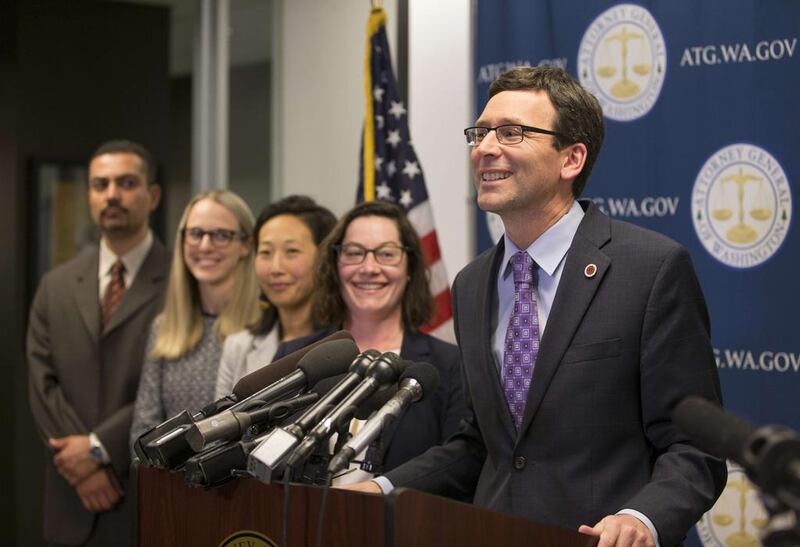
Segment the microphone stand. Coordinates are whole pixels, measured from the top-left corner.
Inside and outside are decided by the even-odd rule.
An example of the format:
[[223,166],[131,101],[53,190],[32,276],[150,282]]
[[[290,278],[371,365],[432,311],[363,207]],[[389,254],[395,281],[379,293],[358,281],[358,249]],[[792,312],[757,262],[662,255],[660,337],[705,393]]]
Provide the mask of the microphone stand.
[[350,432],[351,420],[345,424],[341,423],[336,426],[335,431],[337,435],[337,439],[333,449],[332,454],[337,454],[345,444],[350,440],[351,436]]
[[[328,448],[330,435],[325,440],[319,443],[308,458],[300,462],[293,468],[292,475],[292,480],[306,484],[310,484],[318,486],[323,486],[327,485],[332,481],[332,477],[327,471],[332,455]],[[337,433],[336,448],[333,453],[336,453],[340,446],[347,442],[350,437],[349,429],[350,427],[350,420],[345,423],[340,423],[335,425],[331,433]]]

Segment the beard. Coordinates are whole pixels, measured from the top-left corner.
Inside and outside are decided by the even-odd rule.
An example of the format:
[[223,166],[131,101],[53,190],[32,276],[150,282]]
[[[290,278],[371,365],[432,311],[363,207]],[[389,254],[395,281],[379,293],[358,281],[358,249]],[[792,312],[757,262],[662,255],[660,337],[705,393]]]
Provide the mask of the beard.
[[137,231],[137,227],[132,226],[130,216],[128,210],[119,206],[110,206],[101,211],[98,224],[101,231],[105,234],[113,236],[122,236],[129,235]]

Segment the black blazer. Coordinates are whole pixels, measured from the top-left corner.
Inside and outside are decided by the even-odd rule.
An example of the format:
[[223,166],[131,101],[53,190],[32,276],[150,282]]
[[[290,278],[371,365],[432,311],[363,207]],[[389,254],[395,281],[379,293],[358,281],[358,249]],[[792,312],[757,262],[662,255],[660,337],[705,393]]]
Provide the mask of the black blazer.
[[[662,547],[678,544],[701,515],[711,507],[725,485],[725,463],[696,449],[670,419],[673,406],[685,396],[694,393],[719,402],[720,388],[710,338],[706,306],[687,250],[664,236],[627,223],[611,220],[592,206],[582,203],[586,212],[571,245],[542,340],[520,432],[516,435],[505,401],[491,346],[493,309],[496,305],[496,280],[503,249],[502,243],[481,255],[458,274],[453,291],[456,333],[462,357],[467,405],[471,413],[458,433],[442,446],[386,475],[393,484],[449,495],[473,494],[476,505],[575,530],[581,524],[593,525],[603,517],[626,507],[642,512],[655,524]],[[597,272],[591,277],[584,268],[594,263]]]
[[[436,367],[440,375],[440,385],[432,396],[410,406],[402,416],[387,428],[381,437],[383,461],[375,462],[383,473],[425,452],[429,448],[442,442],[456,431],[462,418],[467,415],[463,395],[458,350],[455,346],[423,333],[405,330],[400,355],[404,359],[417,362],[427,362]],[[305,337],[282,343],[275,354],[275,360],[329,335],[335,329],[325,329]]]

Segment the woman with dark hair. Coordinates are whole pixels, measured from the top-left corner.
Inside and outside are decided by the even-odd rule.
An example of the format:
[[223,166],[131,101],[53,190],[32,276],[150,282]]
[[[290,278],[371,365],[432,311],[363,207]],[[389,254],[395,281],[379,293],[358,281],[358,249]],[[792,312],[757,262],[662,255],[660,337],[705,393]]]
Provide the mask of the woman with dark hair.
[[336,222],[335,216],[327,209],[317,204],[309,197],[295,195],[284,198],[265,207],[260,214],[254,226],[253,237],[256,245],[255,272],[262,294],[263,311],[259,320],[251,327],[227,338],[223,347],[215,391],[217,399],[227,395],[241,377],[271,362],[280,343],[309,335],[319,326],[313,323],[311,313],[313,282],[313,268],[317,254],[317,247]]
[[[454,432],[465,413],[461,383],[458,349],[454,346],[419,331],[429,319],[434,308],[419,238],[401,208],[389,202],[377,201],[357,205],[343,216],[320,247],[315,277],[316,286],[314,316],[318,323],[330,325],[329,329],[281,346],[276,358],[306,345],[339,328],[350,330],[360,350],[373,349],[383,352],[391,351],[410,361],[427,362],[435,366],[440,374],[440,386],[432,396],[411,406],[401,418],[384,432],[379,447],[355,458],[365,462],[362,467],[378,474],[389,470],[438,444]],[[352,472],[344,482],[352,482],[369,478],[364,472]]]

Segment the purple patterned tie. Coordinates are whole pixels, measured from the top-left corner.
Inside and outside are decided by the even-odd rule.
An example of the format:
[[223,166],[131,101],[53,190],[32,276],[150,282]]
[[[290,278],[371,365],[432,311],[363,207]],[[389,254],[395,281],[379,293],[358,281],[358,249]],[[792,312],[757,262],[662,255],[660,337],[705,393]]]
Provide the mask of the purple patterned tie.
[[520,251],[511,257],[515,287],[514,308],[506,331],[504,357],[502,374],[504,391],[509,409],[517,431],[520,428],[530,386],[533,371],[539,348],[539,332],[538,307],[533,290],[537,283],[538,275],[538,268],[526,251]]

